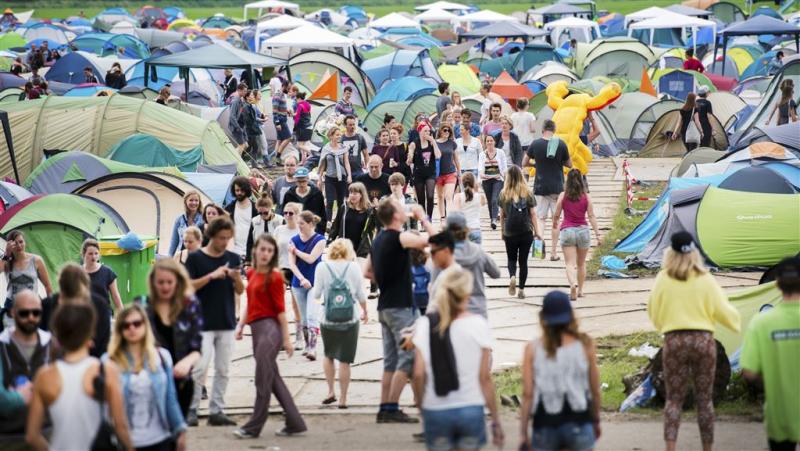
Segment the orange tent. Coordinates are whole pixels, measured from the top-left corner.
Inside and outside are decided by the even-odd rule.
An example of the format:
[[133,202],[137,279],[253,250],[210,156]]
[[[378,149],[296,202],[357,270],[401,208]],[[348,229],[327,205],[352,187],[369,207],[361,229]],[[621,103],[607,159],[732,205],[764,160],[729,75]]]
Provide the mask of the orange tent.
[[516,81],[504,70],[497,78],[492,86],[491,91],[499,95],[508,101],[522,98],[529,99],[533,97],[534,95],[527,86],[521,84]]
[[338,101],[338,71],[333,71],[333,73],[329,74],[320,84],[309,97],[309,99],[328,99],[334,101]]

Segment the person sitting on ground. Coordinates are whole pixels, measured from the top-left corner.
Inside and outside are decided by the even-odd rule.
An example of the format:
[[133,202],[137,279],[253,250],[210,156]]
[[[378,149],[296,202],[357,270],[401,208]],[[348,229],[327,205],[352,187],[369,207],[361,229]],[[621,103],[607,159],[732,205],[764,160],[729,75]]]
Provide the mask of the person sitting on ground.
[[97,78],[94,74],[93,72],[93,68],[90,66],[88,66],[84,68],[84,83],[91,84],[98,84],[99,82]]
[[773,59],[770,60],[767,71],[767,76],[773,76],[777,74],[783,67],[784,52],[780,50],[776,52],[776,53]]

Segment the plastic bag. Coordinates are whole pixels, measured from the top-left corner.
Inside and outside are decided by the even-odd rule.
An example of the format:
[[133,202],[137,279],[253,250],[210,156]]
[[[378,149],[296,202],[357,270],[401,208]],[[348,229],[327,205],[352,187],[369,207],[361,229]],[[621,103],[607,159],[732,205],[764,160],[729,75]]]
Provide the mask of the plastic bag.
[[118,240],[117,239],[116,245],[122,249],[129,251],[138,251],[144,249],[144,244],[137,234],[131,231]]
[[646,379],[622,402],[619,411],[624,412],[632,408],[645,406],[648,402],[651,399],[655,396],[656,392],[652,384],[651,377],[649,374]]

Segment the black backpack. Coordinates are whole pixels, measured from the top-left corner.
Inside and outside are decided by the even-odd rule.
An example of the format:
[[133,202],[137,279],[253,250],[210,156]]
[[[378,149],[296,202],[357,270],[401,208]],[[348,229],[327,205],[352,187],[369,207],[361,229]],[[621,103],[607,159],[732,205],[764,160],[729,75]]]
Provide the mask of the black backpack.
[[527,199],[520,199],[515,202],[511,202],[506,209],[507,216],[504,227],[505,234],[515,234],[525,232],[530,230],[530,213]]

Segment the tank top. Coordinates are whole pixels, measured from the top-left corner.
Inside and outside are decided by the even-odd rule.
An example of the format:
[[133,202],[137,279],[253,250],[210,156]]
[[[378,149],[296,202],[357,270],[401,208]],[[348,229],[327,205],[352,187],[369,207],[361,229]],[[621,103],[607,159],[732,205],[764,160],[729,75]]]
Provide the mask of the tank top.
[[[531,413],[535,415],[557,415],[568,412],[572,413],[583,412],[588,413],[591,397],[589,389],[589,366],[583,345],[578,339],[568,345],[559,347],[553,358],[549,358],[540,339],[534,342],[535,352],[533,364],[533,371],[536,383]],[[540,402],[543,410],[540,414],[537,410]]]
[[87,357],[79,362],[70,363],[59,360],[55,362],[62,381],[60,394],[53,404],[49,406],[48,410],[53,426],[53,431],[50,443],[50,450],[89,450],[99,428],[101,417],[101,407],[97,400],[93,399],[85,392],[83,381],[87,369],[99,361],[93,357]]
[[14,299],[16,294],[26,289],[37,292],[38,284],[38,274],[35,265],[35,260],[33,256],[29,257],[27,265],[21,270],[11,267],[11,271],[7,273],[8,282],[7,299]]
[[585,217],[588,205],[588,200],[585,194],[582,194],[578,201],[573,201],[564,196],[562,204],[564,214],[564,218],[559,229],[561,230],[572,227],[586,226],[587,224]]
[[415,146],[413,158],[414,172],[414,177],[419,181],[436,176],[436,161],[433,146],[426,142],[427,147],[423,148],[419,138],[414,141]]
[[470,230],[480,230],[480,214],[481,200],[478,192],[473,191],[473,196],[472,201],[467,201],[466,196],[463,192],[459,194],[462,198],[461,210],[465,217],[466,218],[467,226]]
[[487,152],[484,167],[484,174],[487,176],[495,176],[500,175],[500,169],[499,162],[496,151],[494,157],[489,157]]

